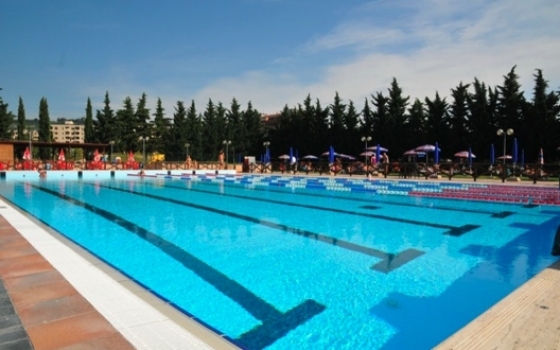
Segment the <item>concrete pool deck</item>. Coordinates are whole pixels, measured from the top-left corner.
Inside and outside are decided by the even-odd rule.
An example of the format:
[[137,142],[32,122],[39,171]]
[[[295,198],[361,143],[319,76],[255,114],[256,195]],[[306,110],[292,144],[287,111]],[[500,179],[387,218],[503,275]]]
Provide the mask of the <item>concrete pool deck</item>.
[[[153,296],[130,280],[72,243],[0,200],[0,276],[16,315],[9,313],[4,295],[0,292],[0,349],[42,349],[235,349],[231,343]],[[560,349],[560,260],[527,282],[445,341],[438,345],[437,349]],[[527,183],[510,183],[515,185]]]

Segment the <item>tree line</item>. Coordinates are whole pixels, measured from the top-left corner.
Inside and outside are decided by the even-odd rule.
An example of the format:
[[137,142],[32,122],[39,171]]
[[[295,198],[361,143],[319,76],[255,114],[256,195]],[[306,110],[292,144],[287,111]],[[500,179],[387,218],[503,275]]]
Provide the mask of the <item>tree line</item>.
[[[198,112],[194,99],[188,106],[182,101],[177,102],[171,117],[167,116],[159,97],[153,114],[147,107],[147,97],[144,93],[135,104],[129,96],[116,111],[112,108],[108,91],[105,96],[103,109],[97,110],[94,117],[91,101],[88,97],[83,120],[85,127],[85,142],[114,143],[114,150],[120,152],[141,151],[144,143],[147,152],[164,153],[167,160],[184,160],[188,152],[196,160],[215,160],[220,150],[225,150],[224,141],[231,141],[227,151],[238,160],[247,155],[259,157],[264,153],[263,141],[269,141],[272,158],[287,153],[291,146],[300,157],[307,154],[320,155],[333,146],[335,151],[356,156],[365,148],[364,137],[371,137],[368,146],[379,144],[389,149],[393,159],[398,159],[407,150],[423,144],[440,144],[442,158],[453,158],[454,153],[471,148],[481,162],[489,158],[491,144],[501,155],[503,138],[495,133],[499,129],[514,129],[514,134],[508,137],[508,146],[514,137],[518,140],[519,149],[523,149],[528,162],[536,162],[539,150],[543,148],[547,160],[556,159],[560,153],[557,149],[560,145],[560,92],[551,90],[540,69],[535,70],[532,97],[524,97],[515,66],[503,77],[503,85],[491,87],[475,78],[472,83],[459,85],[451,89],[450,100],[443,98],[436,91],[435,97],[413,100],[404,94],[395,77],[386,93],[377,92],[365,98],[362,108],[357,108],[352,100],[345,102],[336,92],[333,102],[326,106],[308,96],[297,106],[285,106],[272,122],[263,121],[261,113],[249,102],[244,110],[235,97],[227,108],[220,102],[216,104],[210,99],[202,112]],[[0,97],[0,137],[9,139],[15,122],[18,138],[25,139],[26,121],[23,100],[19,99],[17,119]],[[40,103],[39,116],[39,141],[51,141],[47,99],[43,98]]]

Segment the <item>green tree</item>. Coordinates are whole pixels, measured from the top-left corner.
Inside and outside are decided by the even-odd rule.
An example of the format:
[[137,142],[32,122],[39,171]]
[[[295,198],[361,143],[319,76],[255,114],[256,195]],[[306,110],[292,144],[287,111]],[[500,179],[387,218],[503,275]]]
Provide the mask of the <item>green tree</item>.
[[[322,153],[329,148],[330,144],[334,146],[334,139],[332,141],[329,126],[329,117],[330,109],[327,107],[323,109],[318,98],[315,104],[316,105],[311,107],[306,100],[304,104],[303,113],[304,118],[311,114],[311,120],[312,122],[310,130],[314,130],[311,134],[312,138],[309,144],[309,152],[305,153],[319,154]],[[309,132],[309,129],[304,131]]]
[[388,107],[389,98],[385,97],[382,92],[377,92],[376,95],[372,95],[372,104],[376,107],[372,114],[373,124],[373,130],[372,137],[374,143],[378,143],[390,149],[392,148],[391,137],[390,139],[391,127],[391,122],[389,114]]
[[361,112],[361,127],[360,134],[363,135],[367,135],[372,136],[373,134],[374,118],[373,113],[370,108],[369,103],[367,98],[365,98],[364,106]]
[[26,116],[25,109],[23,101],[21,97],[19,97],[18,109],[17,118],[17,139],[20,140],[28,140],[30,135],[26,134],[27,127],[26,122]]
[[403,143],[405,147],[405,151],[421,144],[427,139],[426,130],[426,116],[424,110],[424,106],[422,102],[417,98],[408,110],[409,120],[405,133],[406,137]]
[[531,102],[527,104],[524,114],[526,116],[523,130],[526,132],[527,140],[531,141],[524,144],[528,155],[535,160],[541,146],[544,150],[545,154],[554,154],[556,150],[558,137],[559,125],[558,115],[560,111],[559,98],[558,93],[552,92],[548,92],[548,82],[544,78],[541,69],[537,69],[534,75],[534,81],[533,98]]
[[[190,106],[187,111],[186,120],[186,129],[185,138],[183,144],[183,148],[185,143],[190,143],[189,149],[190,149],[189,153],[192,159],[196,160],[201,159],[202,155],[203,145],[202,132],[202,126],[201,119],[198,113],[196,107],[195,102],[193,99]],[[185,149],[185,157],[186,155],[186,147]]]
[[240,157],[236,156],[235,150],[240,150],[241,138],[240,132],[242,127],[241,124],[241,106],[234,97],[230,105],[230,109],[227,114],[227,122],[225,134],[227,140],[231,140],[231,151],[230,151],[233,156],[233,161],[238,161]]
[[221,142],[221,126],[216,107],[210,98],[209,100],[206,109],[203,114],[202,123],[202,132],[204,141],[203,148],[203,159],[208,160],[217,160],[218,154],[222,147]]
[[330,133],[329,137],[331,145],[335,147],[335,149],[340,148],[345,149],[345,152],[348,152],[347,148],[347,135],[346,130],[345,119],[344,121],[347,106],[342,101],[337,91],[333,103],[330,107]]
[[91,101],[89,97],[88,96],[86,108],[86,113],[84,125],[84,142],[89,143],[95,142],[95,134],[93,120],[93,111]]
[[[344,117],[345,124],[346,126],[347,142],[344,149],[346,149],[352,154],[359,154],[361,147],[359,123],[359,114],[356,109],[354,105],[352,100],[350,100],[348,106],[347,110]],[[366,136],[371,136],[370,134]]]
[[[94,120],[95,136],[95,142],[107,143],[112,140],[119,140],[119,126],[115,115],[113,111],[110,106],[109,92],[106,92],[104,102],[104,107],[102,111],[97,111],[96,120]],[[120,149],[122,150],[122,146]]]
[[[38,136],[38,141],[45,142],[52,142],[51,132],[49,112],[48,106],[47,99],[43,97],[40,101],[39,111]],[[51,148],[41,147],[39,150],[39,158],[43,160],[52,159],[52,152]]]
[[247,109],[242,112],[242,120],[246,131],[247,139],[244,146],[247,153],[253,155],[260,154],[260,150],[262,149],[262,143],[264,139],[264,130],[262,124],[261,118],[261,114],[258,110],[254,109],[251,102],[248,102]]
[[146,136],[142,133],[144,131],[136,116],[132,101],[130,97],[126,97],[123,103],[123,108],[117,111],[115,120],[118,126],[119,134],[115,139],[117,139],[118,149],[122,152],[130,152],[128,151],[136,152],[141,149],[141,142],[138,138]]
[[0,138],[5,139],[11,139],[12,135],[10,127],[13,123],[14,117],[12,113],[8,111],[8,104],[4,103],[2,98],[0,96]]
[[177,101],[175,108],[175,112],[173,116],[173,123],[171,129],[169,146],[166,151],[165,157],[169,160],[181,160],[184,156],[180,145],[184,144],[186,140],[183,136],[186,130],[186,110],[183,101]]
[[523,131],[521,127],[523,124],[523,117],[522,113],[525,101],[519,82],[519,77],[515,72],[516,66],[514,66],[504,78],[503,85],[497,87],[499,93],[498,98],[498,107],[499,117],[498,121],[499,127],[504,129],[513,128],[516,134],[523,136]]
[[163,108],[161,98],[158,98],[154,115],[153,128],[153,141],[152,145],[154,151],[165,154],[166,146],[169,134],[170,125],[169,120],[165,118],[165,109]]
[[469,120],[469,111],[467,101],[469,84],[465,85],[461,82],[456,88],[450,90],[453,100],[449,108],[449,130],[446,139],[441,141],[446,141],[451,150],[461,150],[466,149],[470,145],[475,153],[481,148],[475,141],[472,133],[472,129]]
[[448,116],[448,104],[445,100],[445,98],[441,99],[438,92],[436,92],[435,100],[431,100],[427,97],[425,98],[426,112],[427,141],[431,143],[439,142],[442,153],[447,152],[453,152],[446,138],[449,129]]
[[404,97],[402,91],[395,77],[393,78],[389,92],[387,107],[387,111],[389,120],[387,134],[383,136],[386,138],[387,144],[394,151],[399,152],[396,154],[402,154],[405,150],[400,142],[396,142],[404,135],[404,131],[408,122],[408,117],[406,113],[408,106],[410,97]]

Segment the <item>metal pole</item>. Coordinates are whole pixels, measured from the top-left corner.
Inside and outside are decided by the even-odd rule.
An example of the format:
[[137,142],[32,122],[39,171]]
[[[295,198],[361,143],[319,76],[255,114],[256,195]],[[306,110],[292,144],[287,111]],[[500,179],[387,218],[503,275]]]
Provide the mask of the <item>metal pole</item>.
[[506,134],[504,131],[503,138],[503,162],[504,170],[505,172],[506,156]]

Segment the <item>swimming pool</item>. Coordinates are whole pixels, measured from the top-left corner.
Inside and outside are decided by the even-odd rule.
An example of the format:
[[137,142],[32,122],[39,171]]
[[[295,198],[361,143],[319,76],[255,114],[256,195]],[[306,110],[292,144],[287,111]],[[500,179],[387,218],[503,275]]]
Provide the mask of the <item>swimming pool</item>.
[[560,220],[560,209],[552,206],[464,201],[405,195],[413,190],[435,191],[438,184],[424,183],[268,176],[168,176],[142,179],[136,177],[108,179],[4,181],[0,183],[4,197],[133,278],[155,293],[247,349],[374,349],[431,348],[557,259],[550,255],[551,244]]

